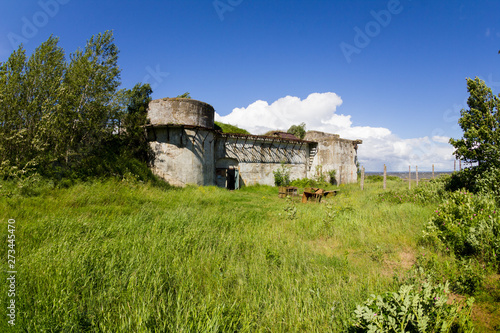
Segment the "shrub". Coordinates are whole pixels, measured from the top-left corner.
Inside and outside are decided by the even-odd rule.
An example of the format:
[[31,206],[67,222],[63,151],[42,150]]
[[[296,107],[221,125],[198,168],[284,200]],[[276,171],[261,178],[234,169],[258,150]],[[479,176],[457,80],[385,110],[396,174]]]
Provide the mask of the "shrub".
[[470,317],[474,298],[468,299],[465,305],[455,304],[447,305],[448,284],[434,284],[430,282],[424,282],[421,288],[411,285],[401,285],[399,292],[387,293],[382,296],[373,295],[362,305],[358,305],[354,313],[354,318],[349,331],[355,332],[469,332],[473,330]]
[[500,202],[500,168],[492,166],[480,174],[480,175],[476,180],[476,187],[478,193],[487,194],[491,194],[496,200],[498,205]]
[[317,181],[313,179],[307,178],[302,178],[300,179],[296,179],[292,181],[291,181],[290,185],[293,186],[305,188],[303,187],[320,187]]
[[452,253],[451,258],[447,257],[442,257],[432,252],[425,255],[417,256],[416,262],[409,274],[409,279],[404,282],[408,284],[418,284],[424,279],[431,279],[434,281],[442,282],[449,281],[450,289],[454,292],[461,294],[473,295],[477,292],[481,290],[484,284],[485,276],[485,272],[481,264],[476,260],[472,258],[456,260]]
[[454,172],[450,177],[446,179],[446,184],[445,188],[449,191],[456,191],[462,189],[466,189],[471,192],[475,193],[490,194],[494,196],[500,205],[500,168],[494,165],[486,166],[482,165],[464,169],[458,172]]
[[284,162],[282,162],[280,168],[274,171],[273,172],[274,176],[274,180],[275,186],[288,186],[290,183],[290,168],[286,166]]
[[474,194],[464,190],[451,193],[448,200],[438,207],[424,231],[424,238],[434,244],[441,244],[447,247],[458,257],[474,256],[486,263],[490,262],[496,265],[499,263],[498,256],[500,249],[500,224],[498,216],[497,207],[493,199],[488,196]]
[[302,178],[300,179],[296,179],[290,182],[290,185],[303,188],[308,187],[321,188],[325,188],[332,184],[323,181],[319,181],[314,179],[306,178]]
[[454,172],[451,176],[446,178],[445,183],[445,189],[448,191],[457,191],[462,189],[466,189],[469,191],[476,192],[475,180],[477,175],[476,170],[478,169],[470,168],[466,168],[458,172]]
[[323,173],[323,167],[322,165],[318,165],[315,167],[316,175],[316,179],[318,182],[319,183],[326,183],[326,178],[324,174]]
[[336,170],[334,169],[332,170],[331,170],[327,172],[329,177],[329,183],[333,185],[336,185]]

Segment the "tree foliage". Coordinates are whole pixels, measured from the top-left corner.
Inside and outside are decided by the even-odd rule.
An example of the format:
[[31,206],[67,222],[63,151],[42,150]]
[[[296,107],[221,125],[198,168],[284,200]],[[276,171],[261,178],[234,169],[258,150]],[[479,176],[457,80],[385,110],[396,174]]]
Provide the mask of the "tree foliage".
[[123,97],[122,102],[122,109],[121,113],[117,118],[120,122],[120,127],[119,131],[122,142],[122,146],[135,157],[146,162],[150,157],[146,134],[143,126],[147,123],[147,116],[148,106],[151,99],[152,90],[149,84],[141,84],[139,83],[134,86],[132,90],[121,90],[120,93]]
[[304,139],[306,133],[305,126],[306,128],[306,124],[304,122],[298,125],[293,125],[288,129],[287,133],[293,134],[295,136],[300,139]]
[[[84,47],[69,55],[69,61],[66,60],[64,50],[58,46],[58,38],[52,36],[42,44],[28,57],[22,45],[12,53],[5,63],[0,63],[0,176],[6,177],[13,174],[34,171],[44,174],[52,174],[69,170],[80,170],[89,166],[94,167],[97,159],[110,153],[110,149],[125,145],[131,148],[134,156],[142,155],[137,151],[144,148],[144,135],[139,134],[145,121],[145,117],[151,89],[148,85],[138,85],[131,90],[121,95],[126,106],[121,113],[116,91],[120,84],[120,70],[117,63],[119,51],[115,44],[112,32],[106,31],[90,38]],[[117,135],[117,128],[124,125],[123,135]],[[115,149],[114,154],[121,149]]]
[[456,190],[464,188],[474,192],[478,192],[494,194],[498,198],[500,194],[500,109],[500,96],[494,95],[489,87],[481,80],[476,78],[467,80],[467,85],[470,95],[467,102],[469,109],[462,109],[459,124],[463,130],[463,137],[459,139],[450,139],[450,143],[455,147],[455,156],[461,160],[475,164],[474,166],[453,174],[447,184],[447,190]]
[[467,79],[467,85],[470,95],[467,102],[469,109],[462,109],[459,124],[464,131],[462,139],[450,139],[450,143],[456,148],[454,155],[458,158],[467,162],[475,162],[487,168],[491,166],[499,166],[500,160],[500,115],[499,111],[500,103],[500,96],[494,95],[489,87],[481,80],[476,77],[475,80]]

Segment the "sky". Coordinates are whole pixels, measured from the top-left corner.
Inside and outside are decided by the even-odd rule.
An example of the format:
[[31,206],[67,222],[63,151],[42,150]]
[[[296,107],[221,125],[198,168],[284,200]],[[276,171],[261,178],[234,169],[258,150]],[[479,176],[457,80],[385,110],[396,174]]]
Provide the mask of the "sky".
[[364,140],[358,149],[358,159],[367,171],[381,171],[385,163],[389,172],[412,169],[448,171],[454,168],[453,148],[448,142],[449,138],[460,138],[463,132],[457,123],[462,108],[467,108],[466,78],[480,77],[497,95],[500,91],[500,0],[470,0],[442,1],[394,0],[173,0],[161,1],[51,0],[29,1],[20,0],[0,2],[0,62],[4,61],[22,43],[28,54],[52,35],[59,37],[59,43],[68,57],[94,35],[112,29],[118,49],[122,88],[131,88],[138,82],[150,83],[153,89],[153,99],[176,96],[189,91],[192,98],[209,103],[216,109],[216,120],[246,128],[253,134],[262,134],[270,130],[287,130],[291,125],[305,123],[307,129],[339,134],[344,138]]

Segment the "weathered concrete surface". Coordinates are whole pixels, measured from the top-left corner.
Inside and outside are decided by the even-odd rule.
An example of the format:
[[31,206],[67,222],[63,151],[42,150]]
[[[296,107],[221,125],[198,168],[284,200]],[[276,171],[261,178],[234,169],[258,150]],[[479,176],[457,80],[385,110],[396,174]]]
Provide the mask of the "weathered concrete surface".
[[152,166],[153,172],[175,186],[184,186],[188,184],[207,185],[214,185],[231,188],[239,188],[236,186],[260,184],[274,185],[274,172],[280,168],[282,161],[290,169],[290,179],[309,178],[316,178],[317,167],[324,174],[331,170],[336,170],[338,183],[357,182],[357,145],[362,142],[342,139],[338,135],[314,131],[308,131],[304,140],[281,137],[277,138],[260,136],[244,136],[222,134],[214,130],[214,108],[208,104],[191,99],[165,98],[150,102],[148,117],[151,123],[147,127],[150,145],[155,154],[155,160]]
[[[240,176],[244,184],[248,186],[258,184],[274,186],[274,174],[273,172],[280,168],[282,164],[270,163],[239,163]],[[290,179],[295,179],[304,178],[306,172],[304,164],[285,164],[285,166],[289,168],[290,172]]]
[[338,184],[357,182],[357,146],[363,142],[360,140],[354,140],[342,139],[336,134],[332,134],[316,131],[308,131],[305,136],[305,140],[313,141],[317,142],[317,152],[308,173],[308,178],[316,178],[317,169],[321,169],[324,174],[331,170],[336,170],[336,180]]
[[151,101],[149,105],[148,117],[152,125],[158,125],[177,124],[197,126],[208,128],[214,128],[214,108],[208,104],[197,100],[181,98],[164,98]]
[[217,160],[230,160],[237,161],[237,165],[240,175],[242,185],[253,185],[257,184],[268,185],[274,185],[274,171],[281,167],[281,162],[284,162],[286,166],[290,168],[290,179],[305,178],[308,160],[308,144],[293,142],[269,142],[266,138],[259,139],[254,137],[248,140],[231,138],[224,140],[218,140],[216,144],[215,153]]
[[153,173],[161,177],[174,186],[184,186],[188,184],[207,185],[215,185],[215,179],[214,134],[212,130],[193,130],[180,127],[165,126],[148,130],[150,145],[155,154],[155,159],[152,167]]

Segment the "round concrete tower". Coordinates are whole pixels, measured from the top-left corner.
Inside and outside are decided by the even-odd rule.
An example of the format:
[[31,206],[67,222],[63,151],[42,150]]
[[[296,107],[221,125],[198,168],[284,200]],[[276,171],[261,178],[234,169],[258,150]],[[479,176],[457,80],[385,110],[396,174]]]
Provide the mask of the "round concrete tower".
[[152,125],[174,125],[172,124],[198,126],[213,129],[214,125],[214,108],[208,104],[197,100],[182,98],[165,98],[161,99],[157,99],[150,102],[148,116]]
[[154,153],[153,172],[175,186],[183,186],[187,184],[208,185],[215,185],[214,130],[214,109],[211,105],[197,100],[181,98],[164,98],[151,101],[149,105],[148,117],[150,122],[146,127],[148,131],[149,143]]

